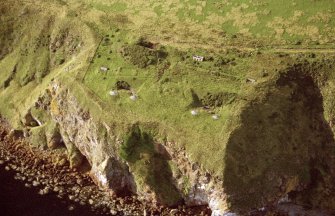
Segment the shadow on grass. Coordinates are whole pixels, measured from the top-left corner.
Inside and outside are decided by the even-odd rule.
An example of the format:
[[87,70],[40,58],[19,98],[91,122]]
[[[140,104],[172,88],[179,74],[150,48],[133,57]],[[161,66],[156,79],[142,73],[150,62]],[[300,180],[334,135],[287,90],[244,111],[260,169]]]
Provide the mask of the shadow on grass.
[[172,171],[168,163],[167,158],[159,153],[155,149],[155,144],[153,139],[151,135],[140,128],[138,124],[134,124],[130,132],[126,137],[120,151],[120,156],[129,163],[130,167],[133,171],[136,181],[140,183],[139,187],[143,187],[143,185],[147,185],[153,193],[154,192],[160,204],[171,206],[177,205],[181,203],[182,201],[181,195],[176,187],[173,182],[172,175]]
[[277,203],[279,199],[287,194],[295,201],[305,205],[314,206],[322,206],[327,200],[334,199],[327,195],[326,188],[334,188],[334,176],[330,176],[331,153],[334,149],[334,143],[333,133],[324,117],[323,98],[320,90],[313,77],[305,69],[303,65],[295,65],[283,72],[272,87],[268,89],[265,97],[250,103],[241,114],[241,126],[232,133],[226,149],[224,184],[231,209],[238,212],[245,211]]

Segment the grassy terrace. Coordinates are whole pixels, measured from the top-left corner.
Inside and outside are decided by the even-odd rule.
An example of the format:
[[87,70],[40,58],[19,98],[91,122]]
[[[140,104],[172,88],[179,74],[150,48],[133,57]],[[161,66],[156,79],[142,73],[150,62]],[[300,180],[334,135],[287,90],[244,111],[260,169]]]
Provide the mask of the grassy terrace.
[[[214,52],[198,49],[179,49],[169,46],[158,46],[151,49],[144,47],[150,43],[146,41],[129,39],[127,33],[116,28],[105,33],[84,76],[80,75],[84,84],[104,105],[101,111],[107,115],[111,122],[131,122],[154,123],[152,129],[158,131],[157,139],[166,139],[175,141],[180,145],[185,147],[193,159],[200,162],[207,169],[221,175],[224,165],[225,144],[232,130],[237,127],[240,110],[249,100],[262,93],[257,91],[256,86],[267,80],[275,74],[275,69],[281,68],[281,59],[267,50],[261,51],[269,53],[265,55],[255,52],[241,52],[231,49],[224,52]],[[117,81],[126,81],[130,86],[132,90],[118,90],[119,96],[110,96],[109,92],[116,89]],[[191,57],[196,54],[204,56],[208,59],[203,62],[196,62]],[[158,60],[155,55],[150,55],[145,51],[160,52],[166,53]],[[214,96],[222,94],[226,96],[221,99],[208,100],[208,93]],[[133,91],[138,96],[138,100],[133,101],[129,98]],[[256,84],[246,82],[247,77],[258,80]],[[125,55],[123,50],[129,48],[134,53]],[[191,110],[197,110],[199,115],[191,116]],[[221,117],[217,120],[212,119],[213,113]],[[223,102],[220,106],[215,106],[215,100]],[[100,67],[108,67],[108,72],[101,71]],[[210,105],[209,111],[202,108],[206,105]],[[151,64],[146,65],[141,61],[146,61]],[[267,72],[268,76],[264,76]]]

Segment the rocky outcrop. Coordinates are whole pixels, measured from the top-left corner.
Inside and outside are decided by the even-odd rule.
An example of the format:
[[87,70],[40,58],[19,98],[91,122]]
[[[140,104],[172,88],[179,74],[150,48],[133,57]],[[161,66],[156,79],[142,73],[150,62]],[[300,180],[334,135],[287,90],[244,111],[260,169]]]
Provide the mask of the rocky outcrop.
[[[150,155],[148,160],[155,166],[141,164],[142,158],[134,159],[137,161],[125,160],[120,157],[120,147],[127,141],[119,139],[108,126],[106,123],[97,123],[90,116],[89,112],[82,109],[73,95],[67,90],[61,87],[58,83],[54,82],[50,92],[52,96],[51,107],[50,111],[53,119],[59,124],[60,131],[69,154],[70,163],[74,166],[80,165],[81,157],[85,157],[91,165],[91,176],[97,184],[104,188],[108,188],[117,193],[131,192],[138,194],[140,199],[150,200],[154,203],[173,205],[179,203],[180,197],[184,200],[186,205],[192,206],[209,205],[213,211],[213,215],[220,215],[226,211],[225,196],[221,181],[217,178],[212,178],[208,172],[203,171],[198,163],[192,163],[188,157],[184,148],[176,148],[174,143],[170,142],[159,142],[153,141],[152,145],[154,154]],[[159,187],[166,187],[166,185],[171,185],[169,191],[178,189],[171,194],[162,194],[163,192],[154,185],[153,181],[158,181]],[[144,178],[144,183],[137,170],[136,164],[143,165],[144,169],[151,170]],[[148,154],[144,151],[136,150],[143,155]],[[163,168],[172,171],[161,170]],[[164,180],[163,178],[157,176],[164,176]]]
[[181,148],[175,149],[176,143],[170,142],[165,142],[164,146],[171,157],[172,163],[174,163],[176,167],[173,173],[173,176],[176,180],[176,184],[180,191],[183,191],[184,196],[185,204],[191,206],[208,205],[212,211],[212,215],[216,216],[223,215],[228,212],[226,201],[227,196],[224,192],[223,183],[220,179],[216,177],[212,177],[210,173],[201,169],[200,165],[191,161],[186,153],[185,148]]
[[127,165],[122,162],[117,154],[116,146],[119,145],[118,141],[109,129],[107,125],[97,124],[89,115],[89,113],[81,109],[75,97],[69,93],[66,89],[63,89],[55,82],[52,87],[51,94],[53,98],[51,104],[52,108],[51,113],[52,118],[58,123],[64,142],[69,152],[69,156],[72,166],[79,166],[84,156],[92,166],[91,175],[94,181],[103,188],[110,188],[116,193],[123,193],[127,191],[135,192],[135,186],[132,175],[128,170]]

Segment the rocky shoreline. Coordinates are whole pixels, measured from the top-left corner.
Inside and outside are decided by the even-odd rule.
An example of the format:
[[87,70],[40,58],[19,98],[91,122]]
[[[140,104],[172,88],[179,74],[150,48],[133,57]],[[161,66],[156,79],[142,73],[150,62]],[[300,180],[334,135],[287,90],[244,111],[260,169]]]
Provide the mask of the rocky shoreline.
[[[44,199],[58,200],[62,209],[62,215],[125,215],[133,216],[140,215],[171,215],[175,216],[194,215],[213,215],[208,206],[189,207],[182,205],[172,208],[154,205],[151,203],[140,201],[136,196],[127,194],[121,197],[116,195],[109,190],[99,188],[93,181],[90,176],[88,167],[72,168],[64,155],[64,152],[55,150],[41,150],[31,147],[24,137],[23,131],[11,129],[10,125],[3,119],[0,118],[0,175],[5,172],[7,177],[13,178],[21,187],[31,191]],[[285,201],[275,207],[262,208],[248,213],[249,216],[284,216],[288,215],[325,216],[332,215],[332,213],[320,210],[307,209]],[[228,213],[224,216],[234,216],[237,214],[232,213]],[[35,212],[33,213],[24,215],[41,215]],[[10,190],[20,190],[15,187]],[[6,199],[6,193],[1,198]],[[14,204],[20,206],[20,202]],[[52,208],[47,211],[53,212]],[[56,212],[60,210],[55,209]]]
[[210,215],[211,213],[207,206],[193,207],[179,206],[173,209],[160,206],[154,206],[150,203],[144,203],[140,201],[135,196],[127,195],[129,196],[118,197],[110,191],[101,189],[96,186],[85,169],[79,171],[75,168],[71,169],[68,163],[60,151],[41,150],[32,148],[26,141],[22,131],[12,130],[8,124],[2,119],[0,122],[0,165],[5,171],[14,173],[14,179],[21,182],[27,188],[35,188],[37,192],[40,196],[53,195],[61,200],[66,200],[69,215],[73,215],[76,206],[85,206],[92,210],[84,215]]

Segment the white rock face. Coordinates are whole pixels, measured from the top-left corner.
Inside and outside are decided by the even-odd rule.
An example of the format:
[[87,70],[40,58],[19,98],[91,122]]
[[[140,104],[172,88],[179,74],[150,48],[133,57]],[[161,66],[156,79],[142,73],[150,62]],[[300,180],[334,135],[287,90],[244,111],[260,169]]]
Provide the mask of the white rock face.
[[237,214],[233,213],[230,212],[225,209],[222,209],[222,207],[224,204],[222,200],[218,199],[218,197],[212,197],[212,198],[208,204],[209,204],[209,208],[213,211],[212,212],[211,216],[237,216]]
[[199,164],[191,162],[189,157],[186,153],[185,149],[175,149],[176,143],[172,142],[166,142],[164,146],[171,157],[171,160],[176,164],[180,171],[182,175],[173,176],[176,180],[178,182],[177,186],[181,191],[183,188],[183,179],[188,178],[190,187],[188,193],[184,198],[185,204],[189,206],[206,205],[208,204],[215,216],[222,216],[228,212],[226,208],[226,194],[224,193],[222,181],[216,181],[211,175],[200,168]]
[[[135,192],[135,184],[132,175],[129,173],[127,165],[118,157],[118,153],[114,148],[116,145],[117,140],[112,138],[108,139],[103,136],[99,136],[102,129],[108,130],[105,125],[98,124],[89,117],[86,117],[83,111],[80,107],[75,98],[67,92],[61,90],[55,94],[55,100],[60,111],[59,115],[56,113],[52,114],[52,118],[58,123],[64,141],[66,146],[71,149],[77,148],[82,155],[86,158],[92,167],[90,174],[96,184],[103,188],[110,188],[116,193],[123,190],[127,190]],[[113,134],[108,134],[108,136],[113,136]]]

